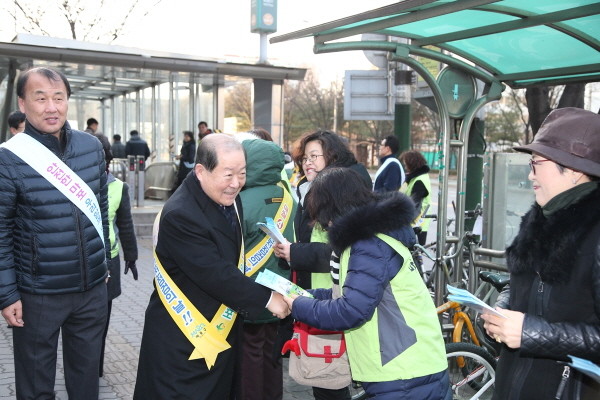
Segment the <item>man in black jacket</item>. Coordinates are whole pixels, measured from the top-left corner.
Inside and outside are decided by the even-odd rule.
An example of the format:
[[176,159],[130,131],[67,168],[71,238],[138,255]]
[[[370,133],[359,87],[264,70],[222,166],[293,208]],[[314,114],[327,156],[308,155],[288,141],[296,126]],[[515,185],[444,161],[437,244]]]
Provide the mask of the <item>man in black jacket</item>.
[[102,334],[106,322],[107,306],[107,248],[103,244],[108,242],[106,174],[103,149],[98,140],[87,133],[71,129],[67,121],[68,100],[71,93],[69,82],[61,72],[42,67],[29,70],[20,75],[17,84],[18,106],[27,116],[25,132],[15,136],[0,147],[0,308],[5,321],[13,328],[16,388],[16,398],[54,398],[54,389],[58,336],[62,332],[65,379],[69,399],[98,399],[99,385],[98,373]]
[[149,157],[150,151],[146,141],[141,138],[137,130],[132,130],[130,133],[130,138],[127,142],[125,146],[125,151],[127,157],[131,155],[136,156],[144,156],[145,161]]
[[254,319],[266,308],[281,319],[290,313],[282,296],[256,283],[242,271],[246,270],[241,254],[243,239],[240,223],[243,219],[239,194],[246,180],[246,162],[242,146],[235,138],[222,134],[211,134],[201,141],[197,155],[197,164],[176,192],[169,199],[161,211],[155,254],[155,287],[146,310],[134,400],[159,400],[181,398],[201,400],[229,399],[239,384],[240,344],[243,319]]

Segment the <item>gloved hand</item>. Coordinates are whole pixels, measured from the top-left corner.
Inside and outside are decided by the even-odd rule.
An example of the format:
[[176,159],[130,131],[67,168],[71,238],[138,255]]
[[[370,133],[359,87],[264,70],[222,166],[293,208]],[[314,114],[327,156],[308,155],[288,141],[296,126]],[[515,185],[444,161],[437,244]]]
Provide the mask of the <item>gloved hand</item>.
[[131,270],[134,280],[138,280],[138,273],[136,265],[136,261],[125,261],[125,268],[124,272],[125,276],[127,274],[129,270]]

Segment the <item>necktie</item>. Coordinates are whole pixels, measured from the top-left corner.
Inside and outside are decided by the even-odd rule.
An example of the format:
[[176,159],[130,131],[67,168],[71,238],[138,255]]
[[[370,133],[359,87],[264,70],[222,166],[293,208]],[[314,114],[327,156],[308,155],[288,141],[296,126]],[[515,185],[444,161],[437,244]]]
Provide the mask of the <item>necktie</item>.
[[225,217],[229,223],[233,231],[233,232],[237,233],[237,226],[238,224],[236,215],[233,206],[220,206],[220,208]]

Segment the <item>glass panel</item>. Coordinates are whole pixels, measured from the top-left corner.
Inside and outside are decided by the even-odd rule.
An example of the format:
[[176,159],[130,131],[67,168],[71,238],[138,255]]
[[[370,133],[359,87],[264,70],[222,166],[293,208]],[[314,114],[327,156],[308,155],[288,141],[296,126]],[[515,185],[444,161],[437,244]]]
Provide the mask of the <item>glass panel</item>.
[[[508,15],[485,11],[465,10],[425,20],[402,25],[398,27],[398,31],[406,32],[420,37],[444,34],[473,28],[477,28],[498,23],[516,20],[519,18]],[[385,31],[392,31],[396,28],[392,28]]]
[[590,36],[598,41],[600,37],[600,15],[595,15],[587,17],[575,19],[566,21],[561,23]]
[[505,74],[525,71],[549,69],[596,63],[600,62],[600,53],[570,36],[563,34],[545,26],[539,26],[531,28],[475,38],[462,40],[450,43],[453,47],[466,53],[471,54]]

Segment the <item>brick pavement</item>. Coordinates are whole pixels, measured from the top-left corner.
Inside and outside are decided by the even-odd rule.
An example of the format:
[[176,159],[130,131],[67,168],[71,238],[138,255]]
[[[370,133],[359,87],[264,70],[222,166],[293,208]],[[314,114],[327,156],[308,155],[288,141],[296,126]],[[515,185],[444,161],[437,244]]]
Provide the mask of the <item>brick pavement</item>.
[[[100,378],[100,400],[110,400],[131,399],[135,382],[145,309],[152,289],[152,252],[150,239],[138,239],[139,255],[138,265],[139,281],[134,281],[130,275],[122,276],[122,294],[113,303],[110,326],[107,339],[104,369],[104,377]],[[12,353],[12,335],[3,320],[0,329],[0,400],[15,399],[14,372]],[[304,400],[313,398],[310,388],[298,385],[287,376],[287,369],[284,364],[284,400]],[[57,369],[56,386],[57,400],[68,400],[64,384],[62,361],[62,355],[59,350]]]

